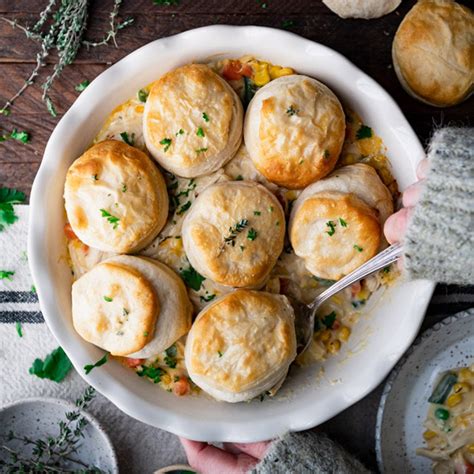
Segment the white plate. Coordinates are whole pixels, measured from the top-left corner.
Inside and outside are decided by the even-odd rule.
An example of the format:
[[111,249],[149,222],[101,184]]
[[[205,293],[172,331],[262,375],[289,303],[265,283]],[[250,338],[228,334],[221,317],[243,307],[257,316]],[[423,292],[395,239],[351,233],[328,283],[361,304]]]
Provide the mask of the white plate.
[[71,324],[71,273],[64,258],[66,252],[63,230],[65,216],[62,197],[65,175],[68,167],[88,146],[111,110],[135,94],[141,88],[174,67],[194,61],[205,61],[212,57],[237,57],[250,54],[277,64],[288,66],[325,82],[383,138],[395,175],[402,189],[414,182],[416,165],[425,156],[420,143],[395,102],[379,85],[335,51],[287,32],[259,27],[210,26],[155,41],[135,51],[97,77],[79,97],[56,127],[47,145],[42,163],[32,188],[28,253],[32,274],[38,293],[42,311],[49,327],[69,356],[77,370],[87,381],[125,412],[141,421],[196,440],[232,441],[249,442],[271,438],[291,430],[303,430],[322,423],[362,398],[381,382],[409,346],[417,333],[433,289],[433,283],[425,281],[400,282],[388,291],[380,303],[356,327],[350,341],[341,353],[324,364],[325,376],[317,376],[319,367],[293,371],[276,400],[237,404],[218,403],[203,397],[177,398],[155,386],[117,363],[109,363],[85,376],[83,366],[100,358],[103,352],[80,338]]
[[428,409],[428,400],[438,380],[440,374],[450,369],[468,366],[474,362],[474,309],[447,318],[426,331],[416,342],[397,366],[386,383],[378,411],[376,430],[376,443],[377,461],[381,472],[397,474],[402,473],[418,473],[431,472],[431,460],[416,454],[416,448],[424,446],[422,434],[424,430],[423,425]]

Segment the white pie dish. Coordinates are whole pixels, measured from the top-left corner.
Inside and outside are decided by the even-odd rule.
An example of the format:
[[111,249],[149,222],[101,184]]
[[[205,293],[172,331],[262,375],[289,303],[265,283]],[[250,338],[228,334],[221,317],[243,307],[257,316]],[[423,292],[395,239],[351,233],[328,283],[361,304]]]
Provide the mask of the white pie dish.
[[83,366],[102,357],[102,351],[81,339],[72,327],[70,290],[72,279],[65,257],[66,248],[63,236],[65,217],[62,195],[65,175],[69,166],[89,145],[110,111],[165,72],[179,65],[219,57],[238,57],[249,54],[314,77],[329,85],[341,99],[359,113],[384,141],[393,167],[393,172],[402,190],[414,181],[416,165],[425,155],[416,136],[393,99],[376,83],[335,51],[287,32],[259,27],[210,26],[155,41],[130,54],[96,78],[80,96],[55,128],[47,145],[42,163],[32,188],[28,251],[31,270],[46,322],[80,374],[93,386],[126,413],[144,422],[195,440],[249,442],[267,439],[291,431],[307,429],[323,422],[359,400],[379,384],[397,362],[416,336],[434,287],[433,283],[425,281],[400,282],[389,288],[358,323],[349,341],[339,355],[325,362],[322,377],[318,365],[292,372],[275,400],[232,405],[217,402],[205,397],[176,397],[137,377],[135,373],[116,363],[108,363],[85,376]]

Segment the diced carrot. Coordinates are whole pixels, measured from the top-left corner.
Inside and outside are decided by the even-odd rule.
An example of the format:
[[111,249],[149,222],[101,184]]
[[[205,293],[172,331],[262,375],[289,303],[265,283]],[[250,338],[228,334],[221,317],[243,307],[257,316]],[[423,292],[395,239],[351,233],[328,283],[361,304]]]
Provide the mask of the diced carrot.
[[66,223],[64,227],[64,233],[67,239],[69,240],[78,239],[78,238],[72,229],[72,228],[69,223]]
[[146,359],[132,358],[124,358],[123,361],[126,366],[131,368],[135,368],[144,363]]
[[190,392],[190,386],[189,382],[185,376],[181,376],[179,380],[173,384],[173,393],[178,396],[183,396]]
[[232,80],[238,80],[242,78],[242,76],[251,77],[253,71],[251,67],[247,64],[243,64],[237,60],[229,60],[225,65],[223,71],[223,75],[225,79]]

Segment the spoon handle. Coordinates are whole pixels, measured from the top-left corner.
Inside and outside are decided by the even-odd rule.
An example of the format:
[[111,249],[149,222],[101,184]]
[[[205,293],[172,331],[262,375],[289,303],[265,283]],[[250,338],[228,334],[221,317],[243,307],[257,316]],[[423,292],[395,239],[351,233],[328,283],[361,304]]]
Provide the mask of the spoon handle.
[[399,242],[390,246],[386,249],[378,254],[361,266],[335,283],[317,297],[310,306],[314,308],[320,305],[324,301],[347,287],[373,273],[396,261],[402,254],[402,246]]

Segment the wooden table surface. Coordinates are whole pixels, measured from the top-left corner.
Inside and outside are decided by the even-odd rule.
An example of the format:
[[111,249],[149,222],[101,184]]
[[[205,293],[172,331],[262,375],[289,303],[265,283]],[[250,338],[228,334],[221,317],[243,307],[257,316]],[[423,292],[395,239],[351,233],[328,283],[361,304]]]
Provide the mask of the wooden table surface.
[[[0,186],[16,187],[28,194],[40,163],[45,146],[54,127],[79,94],[73,87],[85,79],[92,80],[109,66],[137,48],[153,40],[197,27],[214,24],[259,25],[281,28],[284,22],[290,21],[294,23],[288,30],[337,50],[380,83],[397,101],[422,142],[426,143],[434,126],[450,123],[469,124],[474,108],[474,97],[455,108],[439,109],[422,104],[406,94],[396,78],[391,61],[391,44],[397,26],[415,1],[405,0],[396,12],[377,20],[342,20],[317,0],[243,0],[239,2],[228,0],[182,0],[178,6],[155,6],[151,0],[124,0],[120,13],[122,18],[133,16],[135,23],[118,34],[118,48],[109,46],[80,51],[74,65],[68,66],[55,84],[51,95],[59,113],[57,118],[50,117],[41,101],[41,92],[38,86],[32,87],[16,102],[9,117],[0,116],[0,130],[11,131],[14,127],[31,133],[31,142],[25,145],[13,140],[0,143]],[[380,388],[361,402],[324,425],[326,430],[359,456],[371,467],[375,468],[374,443],[375,414],[380,394]],[[0,99],[6,99],[15,93],[34,66],[37,49],[36,43],[26,39],[23,33],[0,20]],[[46,0],[0,0],[0,16],[17,20],[23,24],[32,24],[46,3]],[[87,39],[100,39],[107,28],[112,0],[96,0],[91,2],[91,9]],[[38,81],[40,85],[46,74],[44,70]]]

